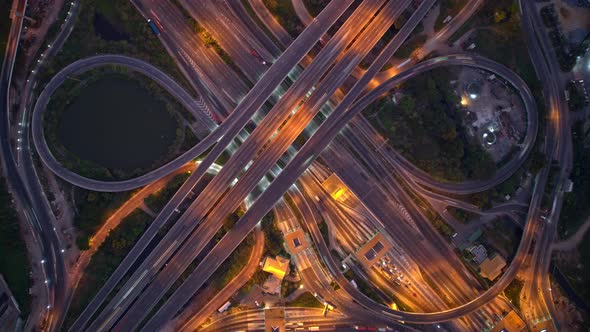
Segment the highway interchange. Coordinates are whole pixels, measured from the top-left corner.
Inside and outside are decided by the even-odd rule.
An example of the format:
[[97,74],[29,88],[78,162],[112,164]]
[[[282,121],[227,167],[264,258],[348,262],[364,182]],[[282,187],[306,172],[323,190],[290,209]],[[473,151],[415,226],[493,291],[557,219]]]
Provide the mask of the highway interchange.
[[[200,9],[189,1],[179,1],[188,13],[214,34],[254,86],[238,83],[220,91],[214,71],[225,72],[222,65],[210,54],[201,66],[208,66],[210,71],[199,70],[189,56],[195,49],[207,53],[183,34],[182,15],[170,2],[134,1],[134,5],[146,16],[157,13],[163,28],[160,38],[200,96],[196,99],[162,71],[143,61],[119,55],[99,55],[74,62],[55,75],[36,99],[31,121],[32,138],[40,158],[51,171],[71,184],[91,190],[114,192],[139,188],[171,173],[211,148],[196,170],[172,198],[72,327],[71,331],[134,330],[143,322],[142,331],[158,330],[174,317],[270,210],[289,210],[281,199],[286,193],[301,202],[300,210],[319,252],[312,260],[312,269],[301,272],[310,279],[324,280],[315,286],[326,298],[329,294],[343,313],[360,320],[380,322],[408,328],[399,322],[422,324],[446,322],[468,315],[492,302],[516,276],[539,229],[543,235],[535,250],[546,248],[552,243],[563,192],[561,188],[572,166],[563,167],[549,220],[555,221],[548,227],[539,227],[539,208],[549,170],[548,166],[538,174],[519,247],[510,265],[495,284],[483,292],[457,259],[450,259],[443,271],[458,269],[440,280],[448,289],[454,305],[423,313],[394,310],[367,298],[345,278],[318,231],[314,220],[312,193],[322,194],[311,173],[323,172],[315,160],[321,156],[339,175],[354,192],[358,192],[365,181],[359,176],[338,168],[338,164],[355,158],[343,146],[347,145],[371,159],[366,173],[382,174],[392,167],[395,175],[427,191],[457,194],[481,192],[502,183],[521,167],[535,146],[538,124],[537,106],[530,90],[520,77],[504,66],[481,56],[462,54],[441,56],[413,63],[386,75],[380,71],[434,4],[433,0],[423,0],[415,9],[412,16],[365,71],[358,71],[359,63],[404,10],[413,4],[408,0],[364,0],[312,60],[306,55],[352,4],[353,0],[333,1],[317,17],[307,21],[307,28],[295,39],[290,41],[275,23],[267,26],[282,45],[277,46],[268,37],[260,37],[260,28],[255,22],[227,14],[215,21],[210,20],[221,7],[234,14],[245,8],[237,2],[208,2]],[[443,66],[468,66],[494,73],[517,91],[524,103],[527,115],[527,132],[519,152],[490,179],[455,183],[438,182],[392,150],[382,151],[368,149],[367,145],[378,145],[377,137],[357,115],[392,88],[417,75]],[[153,79],[185,106],[211,133],[175,160],[137,178],[118,182],[107,182],[85,178],[66,169],[53,156],[44,138],[42,121],[49,98],[67,77],[104,65],[122,65]],[[422,234],[431,243],[413,258],[420,264],[445,253],[455,256],[447,243],[422,221],[427,219],[394,177],[383,183],[385,195],[394,195]],[[571,147],[568,143],[567,110],[561,99],[558,86],[548,87],[551,108],[562,115],[556,125],[551,120],[544,146],[546,155],[565,163],[571,160]],[[199,256],[221,226],[220,220],[237,209],[245,200],[252,202],[237,224],[205,255],[192,273],[161,305],[161,299],[195,258]],[[53,248],[56,264],[48,264],[47,274],[53,276],[58,293],[63,293],[67,279],[59,251],[57,234],[49,229],[52,217],[48,215],[38,225],[44,248]],[[204,184],[204,175],[222,153],[234,145],[236,138],[241,142],[217,176],[194,198],[193,187]],[[550,255],[539,254],[540,259],[534,274],[541,286],[547,288]],[[377,220],[384,221],[392,213],[377,200],[365,199],[364,203]],[[5,169],[10,173],[11,140],[2,136]],[[172,225],[165,237],[149,253],[145,251],[161,228]],[[12,73],[3,73],[11,64],[3,64],[2,91],[7,93]],[[260,6],[261,1],[253,0],[251,4],[261,20],[269,17]],[[270,63],[265,65],[243,51],[253,48]],[[296,152],[291,146],[299,135],[306,135],[307,142]],[[551,77],[551,66],[535,65],[540,76]],[[386,233],[388,228],[413,232],[408,225],[386,225],[381,226]],[[329,279],[338,282],[344,292],[329,291]],[[409,241],[392,232],[391,236],[407,250]],[[40,203],[24,211],[52,212]],[[344,92],[340,88],[351,75],[355,83]],[[552,312],[550,293],[542,292],[543,300]],[[129,272],[121,288],[107,301],[108,296]],[[526,23],[535,14],[527,14],[526,5],[520,7]],[[57,306],[65,310],[68,295],[63,295]],[[23,191],[18,197],[26,203],[30,194]],[[532,59],[544,58],[532,54],[540,48],[529,47]],[[218,124],[209,117],[211,113],[224,120]],[[253,130],[244,130],[253,118],[256,125]],[[140,256],[144,259],[134,271],[130,270]],[[373,79],[380,79],[380,85],[368,88]],[[144,320],[152,308],[159,304],[150,319]],[[288,76],[294,82],[288,87],[282,83]],[[316,121],[319,112],[326,118],[323,122]],[[360,129],[351,134],[351,124]],[[334,206],[329,212],[337,219]],[[519,207],[507,206],[507,212]],[[18,181],[21,176],[8,176]],[[10,187],[24,188],[17,183]]]

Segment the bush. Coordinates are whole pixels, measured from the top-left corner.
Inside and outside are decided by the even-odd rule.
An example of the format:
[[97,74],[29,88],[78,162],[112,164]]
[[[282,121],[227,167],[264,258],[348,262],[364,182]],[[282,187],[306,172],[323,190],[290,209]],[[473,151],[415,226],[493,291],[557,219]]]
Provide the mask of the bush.
[[138,209],[136,209],[123,219],[119,225],[111,231],[103,243],[98,249],[92,258],[81,279],[76,289],[68,312],[64,324],[64,330],[71,325],[102,286],[108,279],[153,220],[150,216]]
[[519,279],[513,279],[512,281],[507,287],[504,291],[505,296],[509,299],[516,308],[520,309],[520,294],[522,289],[524,285],[523,281]]
[[31,285],[31,281],[29,275],[31,268],[24,239],[21,235],[21,230],[18,217],[12,203],[12,198],[5,184],[4,179],[0,179],[0,254],[0,273],[4,278],[19,305],[23,315],[27,315],[30,309],[30,297],[28,292]]
[[315,298],[314,295],[309,292],[305,292],[295,299],[287,304],[288,307],[303,307],[318,308],[322,308],[325,306]]
[[166,186],[160,190],[156,192],[151,194],[144,199],[145,204],[154,212],[159,212],[168,202],[171,198],[178,190],[188,178],[191,174],[185,173],[175,175]]
[[291,0],[263,0],[265,5],[277,20],[293,38],[296,38],[299,34],[304,28],[303,24],[299,20],[297,15],[293,7]]
[[[87,245],[89,239],[108,218],[117,209],[131,196],[131,192],[110,193],[104,192],[97,192],[80,189],[75,192],[75,200],[78,212],[74,219],[74,224],[79,232],[79,239],[77,239],[77,244],[83,244],[85,240]],[[80,250],[85,247],[84,244]]]
[[402,85],[400,91],[407,93],[399,100],[397,105],[386,97],[370,105],[365,112],[371,121],[384,137],[389,138],[389,143],[398,151],[420,168],[438,179],[449,181],[459,182],[468,179],[482,179],[491,177],[495,173],[496,167],[490,156],[479,144],[473,143],[464,130],[463,119],[463,113],[458,111],[459,97],[454,93],[454,89],[449,82],[452,78],[450,69],[444,68],[439,68],[413,78]]

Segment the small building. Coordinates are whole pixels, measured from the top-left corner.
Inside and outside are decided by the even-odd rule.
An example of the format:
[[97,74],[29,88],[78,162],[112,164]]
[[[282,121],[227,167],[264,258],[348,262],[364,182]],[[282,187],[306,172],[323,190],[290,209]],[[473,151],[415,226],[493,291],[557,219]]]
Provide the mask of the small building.
[[491,331],[492,332],[508,331],[511,332],[519,332],[525,329],[526,325],[525,323],[518,315],[513,309],[505,316],[502,319]]
[[362,246],[354,255],[365,268],[369,268],[378,261],[393,247],[385,238],[382,233],[378,233]]
[[473,261],[477,264],[481,264],[487,257],[487,251],[485,247],[483,245],[479,244],[480,245],[473,246],[467,249],[474,257],[473,256]]
[[480,275],[488,280],[493,281],[500,275],[503,269],[506,265],[505,259],[501,255],[497,254],[492,258],[487,258],[479,265],[480,271]]
[[298,228],[292,232],[285,234],[284,238],[287,245],[288,250],[291,255],[295,255],[303,251],[309,247],[308,241],[306,240],[305,235],[301,228]]
[[271,273],[274,276],[279,280],[282,281],[285,275],[289,273],[289,259],[280,256],[276,256],[276,258],[268,257],[264,260],[263,271]]

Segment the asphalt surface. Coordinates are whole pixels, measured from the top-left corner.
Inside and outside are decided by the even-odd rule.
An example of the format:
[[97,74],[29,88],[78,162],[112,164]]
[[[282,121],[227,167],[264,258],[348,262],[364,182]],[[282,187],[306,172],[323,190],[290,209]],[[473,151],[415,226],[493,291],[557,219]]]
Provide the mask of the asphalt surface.
[[[170,77],[155,67],[141,60],[121,55],[100,55],[79,60],[69,65],[56,74],[46,86],[37,99],[32,116],[32,137],[40,158],[50,170],[67,182],[86,189],[96,191],[115,192],[132,190],[143,186],[170,174],[203,153],[222,137],[229,124],[218,126],[208,117],[201,104],[180,86]],[[116,65],[123,66],[149,77],[161,86],[180,102],[189,111],[212,133],[205,138],[196,145],[172,161],[148,173],[133,179],[118,181],[104,181],[87,178],[79,175],[67,169],[53,156],[44,136],[43,120],[47,106],[51,96],[68,77],[105,65]]]
[[[220,176],[215,178],[205,192],[201,196],[205,199],[197,199],[197,203],[202,203],[195,208],[196,214],[192,215],[193,219],[198,221],[203,219],[206,215],[209,222],[223,219],[227,212],[235,210],[248,193],[254,188],[260,179],[274,163],[280,154],[275,153],[275,159],[265,166],[256,168],[258,174],[253,175],[254,165],[242,176],[234,188],[213,211],[206,214],[211,207],[211,202],[215,202],[233,180],[247,162],[255,157],[256,152],[260,147],[261,142],[265,142],[270,139],[273,133],[290,114],[290,111],[305,94],[313,82],[300,81],[308,84],[308,88],[303,84],[292,87],[295,92],[299,91],[295,96],[284,94],[280,101],[293,104],[289,107],[284,107],[278,104],[241,146],[225,165]],[[210,230],[198,232],[170,262],[171,266],[180,266],[180,270],[169,272],[178,274],[192,261],[191,257],[196,256],[215,233],[219,225]],[[155,289],[165,289],[171,286],[176,277],[163,277],[157,276]],[[289,120],[303,127],[308,122],[296,120],[300,113],[299,111]],[[332,50],[331,45],[327,45],[325,54],[334,56],[340,53]],[[148,301],[144,300],[142,305],[136,305],[143,300],[141,299],[135,304],[138,309],[144,307]],[[287,131],[294,139],[297,134],[297,129]],[[338,82],[326,79],[332,86],[337,86]],[[318,64],[322,65],[323,55],[319,55]],[[148,323],[144,329],[148,330],[155,328]],[[309,101],[310,105],[318,105],[312,100],[313,94]],[[312,71],[313,68],[307,68],[313,73],[317,75],[317,71]],[[247,189],[243,188],[244,180],[247,184]],[[316,86],[316,91],[322,88]],[[357,57],[362,58],[352,51]],[[168,273],[166,268],[163,273]],[[160,322],[167,320],[162,318]],[[123,329],[129,328],[123,325]],[[144,292],[143,298],[147,297]],[[335,68],[334,72],[339,72]],[[349,64],[343,61],[345,65]],[[329,65],[328,61],[325,66]]]
[[[33,179],[24,178],[18,167],[12,151],[12,142],[10,136],[10,123],[9,90],[22,27],[23,16],[19,16],[18,22],[13,22],[9,35],[0,81],[0,101],[4,114],[0,118],[0,144],[4,173],[11,191],[30,225],[35,237],[38,241],[41,253],[46,258],[46,262],[41,269],[45,275],[49,309],[46,322],[49,330],[53,330],[58,328],[63,318],[63,307],[67,297],[66,293],[67,277],[66,268],[62,256],[60,240],[53,227],[52,221],[54,218],[50,210],[47,210],[45,198],[40,191],[30,190],[28,181]],[[27,0],[18,2],[17,7],[17,12],[23,14],[27,5]]]
[[[253,164],[232,188],[224,199],[213,211],[208,213],[207,220],[221,220],[227,212],[235,209],[250,191],[254,189],[264,175],[272,167],[287,148],[302,131],[319,110],[319,106],[325,102],[326,95],[331,95],[342,82],[360,62],[364,56],[360,51],[356,51],[354,45],[351,49],[328,75],[325,80],[328,84],[316,85],[314,92],[292,117],[286,125],[290,130],[281,130],[274,139],[273,144],[256,159]],[[185,283],[161,309],[156,314],[152,320],[160,323],[172,317],[176,311],[179,303],[183,303],[183,298],[195,292],[199,284],[192,281]],[[373,34],[373,40],[369,38],[359,37],[359,49],[371,49],[366,47],[367,43],[374,43],[379,39],[380,35],[386,31],[388,26],[381,23],[381,17],[388,19],[393,19],[403,11],[392,2],[380,12],[375,21],[373,29],[377,28],[382,30],[376,34],[367,27],[366,34]],[[190,263],[192,257],[200,252],[200,247],[187,245],[177,256]],[[263,122],[240,148],[236,154],[238,154],[256,133],[259,128],[269,128]],[[149,322],[144,329],[149,330],[157,327],[157,325],[151,326]],[[355,60],[345,59],[349,53],[357,59]],[[194,242],[199,244],[209,242],[203,239]],[[232,163],[233,156],[228,162],[224,170]],[[255,143],[267,141],[253,139]],[[394,15],[390,11],[397,10],[398,14]],[[310,110],[306,109],[306,105],[312,105]],[[290,108],[282,109],[288,114]],[[340,69],[339,66],[348,67],[348,69]],[[332,89],[325,92],[326,88]],[[185,289],[189,286],[192,290]],[[179,298],[173,301],[174,297]],[[176,260],[175,256],[172,262]]]
[[[341,14],[352,1],[348,1],[332,6],[330,11],[325,11],[325,15],[317,20],[317,24],[306,30],[285,52],[282,57],[277,60],[265,74],[266,79],[261,79],[257,85],[249,92],[242,102],[224,123],[232,124],[231,131],[225,133],[220,141],[208,155],[194,174],[195,176],[202,169],[204,164],[208,166],[222,153],[225,148],[242,129],[247,122],[270,95],[278,83],[284,79],[291,69],[309,50],[313,45],[317,39],[317,35],[324,33]],[[191,233],[186,230],[178,230],[169,232],[166,238],[161,241],[168,244],[167,248],[175,241],[179,242]],[[177,225],[187,224],[191,220],[189,212],[184,219],[178,222]],[[111,320],[114,324],[117,315],[113,315]],[[95,329],[101,326],[92,325],[90,329]],[[129,304],[129,301],[125,301],[120,305]],[[143,271],[144,267],[140,267],[138,271]],[[103,318],[99,316],[98,321],[102,321]],[[189,230],[195,226],[194,222]],[[103,328],[108,327],[106,323]],[[132,295],[128,298],[135,298]],[[167,242],[171,238],[175,239]],[[175,232],[180,234],[173,235]],[[165,261],[165,258],[159,261]],[[116,297],[114,302],[118,301]],[[108,309],[103,312],[109,312]]]
[[[521,150],[518,158],[513,160],[513,166],[509,162],[510,167],[506,166],[499,171],[495,178],[486,182],[479,182],[456,184],[446,184],[434,183],[430,181],[433,179],[425,178],[421,178],[419,175],[418,178],[423,182],[429,186],[435,187],[437,189],[443,188],[443,190],[451,192],[464,192],[481,191],[481,188],[485,188],[487,186],[493,187],[493,185],[489,184],[496,180],[499,183],[508,178],[512,174],[511,170],[517,169],[520,165],[526,158],[526,156],[530,150],[534,141],[534,137],[536,136],[536,112],[532,116],[529,111],[531,109],[527,107],[527,113],[529,117],[529,130],[527,130],[527,139],[530,135],[533,127],[535,135],[532,135],[532,141],[529,142],[525,137],[526,146],[525,144],[525,149]],[[351,115],[357,114],[354,112],[359,112],[366,107],[360,107],[363,105],[362,102],[367,102],[369,103],[373,101],[368,97],[372,93],[378,93],[372,91],[368,95],[362,98],[359,102],[354,104],[348,112],[350,112],[346,114],[353,114]],[[455,56],[458,57],[452,60],[458,60],[458,65],[471,65],[470,61],[476,62],[482,60],[484,59],[475,59],[474,61],[472,57],[466,57],[466,59],[459,59],[463,56]],[[515,81],[510,81],[510,74],[513,74],[509,72],[507,76],[500,74],[502,76],[513,84],[518,89],[519,84],[522,83],[517,75]],[[375,90],[381,89],[382,93],[391,89],[391,87],[387,84],[396,85],[392,82],[396,78],[394,78]],[[529,95],[530,97],[530,92],[525,84],[523,91],[519,91],[525,100],[526,105],[526,96]],[[477,64],[476,63],[475,67],[479,67],[496,73],[496,70],[501,71],[496,68],[490,69],[485,69],[485,65]],[[416,71],[416,67],[421,67],[419,65],[407,71],[412,71],[412,76],[419,73],[420,69]],[[438,65],[430,63],[431,67],[429,68],[424,68],[422,72],[426,71],[438,66]],[[443,65],[453,65],[453,61],[447,62],[447,60],[442,60],[438,60],[446,63]],[[315,153],[310,155],[310,159],[314,159],[318,155]],[[307,164],[309,159],[303,161],[303,159],[297,159],[302,163]],[[339,119],[338,121],[342,121],[343,124],[347,123],[346,118]],[[275,180],[267,190],[269,190],[277,181]],[[318,103],[320,103],[324,97],[320,97]],[[406,76],[402,79],[407,79],[411,76]],[[226,133],[224,133],[222,138],[226,138]],[[259,204],[260,199],[255,202],[255,204]],[[339,131],[338,127],[334,127],[334,129]],[[224,211],[231,211],[224,209],[218,209]],[[378,94],[373,98],[378,98],[379,94]],[[379,64],[378,63],[374,65],[376,68]],[[229,136],[235,137],[235,133],[234,135],[227,135]],[[468,306],[471,302],[470,302],[464,306]],[[351,100],[349,102],[351,103],[355,100]],[[321,135],[323,138],[327,135]],[[227,174],[230,174],[230,171],[227,171]],[[286,172],[284,170],[281,176]],[[329,142],[330,140],[328,137],[327,141]],[[319,149],[319,153],[323,149]],[[233,181],[233,177],[229,179]],[[400,75],[400,76],[405,74],[405,72]],[[230,163],[231,166],[235,163]],[[249,177],[249,174],[244,177]],[[377,70],[381,68],[378,66]],[[333,127],[329,127],[331,130]],[[236,162],[235,164],[241,164]],[[225,179],[227,182],[228,178]],[[427,315],[432,315],[431,313]],[[534,99],[533,104],[534,106]],[[503,179],[501,178],[506,177]],[[240,183],[241,181],[237,182]],[[348,117],[348,115],[345,116]],[[516,264],[516,258],[515,261]],[[496,65],[498,64],[493,64]],[[300,112],[296,113],[297,114]],[[238,150],[239,151],[242,149]],[[110,191],[112,190],[107,190]],[[535,110],[536,111],[536,107]]]
[[[213,271],[227,255],[223,254],[232,251],[267,212],[271,209],[274,204],[300,175],[308,168],[315,156],[319,154],[347,122],[346,114],[351,115],[347,112],[338,112],[338,107],[334,113],[341,116],[331,122],[332,116],[325,121],[327,128],[319,127],[319,134],[314,135],[310,139],[298,153],[298,158],[287,165],[287,166],[248,210],[235,226],[208,255],[197,268],[200,278],[206,279],[209,275],[208,271]],[[481,305],[488,302],[497,296],[510,282],[515,276],[532,241],[536,223],[527,222],[520,245],[511,265],[507,269],[503,276],[489,289],[478,297],[460,306],[443,312],[431,313],[411,313],[393,310],[377,304],[360,293],[356,299],[360,304],[373,311],[375,315],[392,319],[420,323],[445,321],[459,317],[478,309]],[[491,60],[470,56],[436,58],[426,61],[409,70],[414,73],[421,68],[443,65],[458,64],[477,66],[480,60],[484,64]],[[353,286],[348,283],[342,287],[353,294],[357,292]],[[409,73],[400,73],[397,79],[401,82],[408,77]],[[194,282],[190,277],[186,281]],[[343,101],[340,105],[345,105]]]

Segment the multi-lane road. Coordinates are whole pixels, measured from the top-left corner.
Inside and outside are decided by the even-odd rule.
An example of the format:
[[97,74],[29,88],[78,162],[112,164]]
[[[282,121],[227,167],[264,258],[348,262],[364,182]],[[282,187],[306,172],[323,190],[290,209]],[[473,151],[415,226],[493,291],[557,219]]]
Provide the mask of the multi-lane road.
[[[352,4],[352,0],[332,1],[316,18],[306,17],[306,29],[293,41],[271,27],[271,31],[287,48],[282,54],[268,37],[256,36],[260,29],[252,27],[253,21],[241,21],[234,12],[245,12],[243,4],[207,2],[198,7],[188,1],[178,1],[189,15],[195,18],[208,30],[221,34],[220,42],[241,68],[252,67],[242,73],[255,85],[246,95],[236,97],[236,93],[245,87],[236,83],[230,92],[219,88],[219,79],[204,73],[194,61],[194,49],[203,54],[206,60],[223,72],[223,66],[195,40],[183,38],[186,28],[186,15],[168,1],[157,3],[147,0],[133,2],[145,17],[156,19],[163,29],[160,38],[169,51],[178,46],[181,61],[176,60],[200,96],[195,98],[160,70],[142,61],[118,55],[102,55],[76,61],[56,74],[37,99],[32,119],[32,137],[42,161],[56,174],[74,185],[97,191],[123,191],[140,187],[166,176],[212,147],[198,168],[178,191],[78,319],[71,330],[131,330],[136,328],[217,233],[224,218],[235,210],[254,191],[260,192],[238,223],[205,255],[192,273],[144,325],[144,330],[156,330],[172,319],[238,245],[354,118],[370,104],[407,79],[441,66],[469,66],[495,73],[520,94],[527,112],[527,133],[519,153],[490,179],[456,184],[438,182],[392,150],[389,161],[399,174],[405,174],[422,186],[441,192],[460,194],[479,192],[493,187],[509,178],[525,161],[535,142],[538,123],[536,104],[531,92],[521,78],[504,66],[479,56],[458,54],[438,57],[412,65],[367,92],[372,80],[383,75],[380,71],[432,6],[435,0],[423,0],[408,21],[381,52],[366,71],[359,73],[357,66],[412,1],[406,0],[366,0],[360,4],[311,61],[306,55]],[[124,65],[153,79],[184,105],[211,133],[183,155],[155,170],[134,179],[112,182],[99,181],[82,177],[66,169],[53,157],[43,135],[43,115],[50,97],[67,77],[97,67],[111,64]],[[544,170],[538,177],[521,242],[515,257],[503,276],[488,290],[472,298],[456,288],[458,284],[450,281],[452,293],[458,293],[456,300],[465,302],[449,310],[426,313],[412,313],[394,310],[371,301],[345,279],[328,251],[321,253],[332,275],[356,304],[348,309],[367,319],[419,323],[431,323],[451,320],[473,312],[495,298],[516,275],[537,230],[538,210],[548,170]],[[562,161],[572,152],[564,143],[568,131],[562,118],[555,130],[560,139],[545,141],[551,154],[556,146]],[[206,171],[235,141],[237,137],[242,142],[226,164],[210,182],[204,176]],[[166,225],[172,225],[168,232],[148,255],[146,251],[156,234]],[[421,220],[425,219],[408,196],[403,193],[398,200],[412,208],[410,214]],[[289,154],[292,144],[304,132],[310,138],[294,156]],[[106,299],[135,264],[139,265],[107,304]],[[8,131],[3,131],[2,146],[5,159],[11,155]],[[4,63],[2,78],[2,93],[7,93],[11,75],[4,70],[9,64]],[[250,1],[258,15],[270,20],[261,1]],[[459,16],[462,21],[475,11],[479,4],[474,1]],[[324,114],[324,120],[310,132],[308,126],[320,111]],[[48,274],[55,275],[56,283],[66,280],[62,266]],[[244,55],[244,49],[254,49],[268,63],[262,63],[252,55]],[[339,89],[350,76],[356,81],[344,94]],[[347,143],[362,152],[361,140],[347,138]],[[47,246],[60,255],[52,243],[60,243],[58,239],[47,239]],[[56,236],[55,232],[41,229],[42,238]],[[253,118],[258,118],[255,129],[244,130]],[[207,114],[225,119],[218,126]],[[287,76],[295,80],[289,86],[281,85]],[[287,165],[278,171],[275,165],[279,159]],[[48,212],[44,204],[38,204],[37,210]],[[221,7],[229,10],[215,19]],[[266,174],[273,174],[270,183],[264,182]],[[551,234],[547,232],[544,243],[551,243]],[[52,224],[44,222],[38,224],[42,228]],[[390,186],[390,193],[401,189]],[[304,16],[303,8],[295,8]]]

